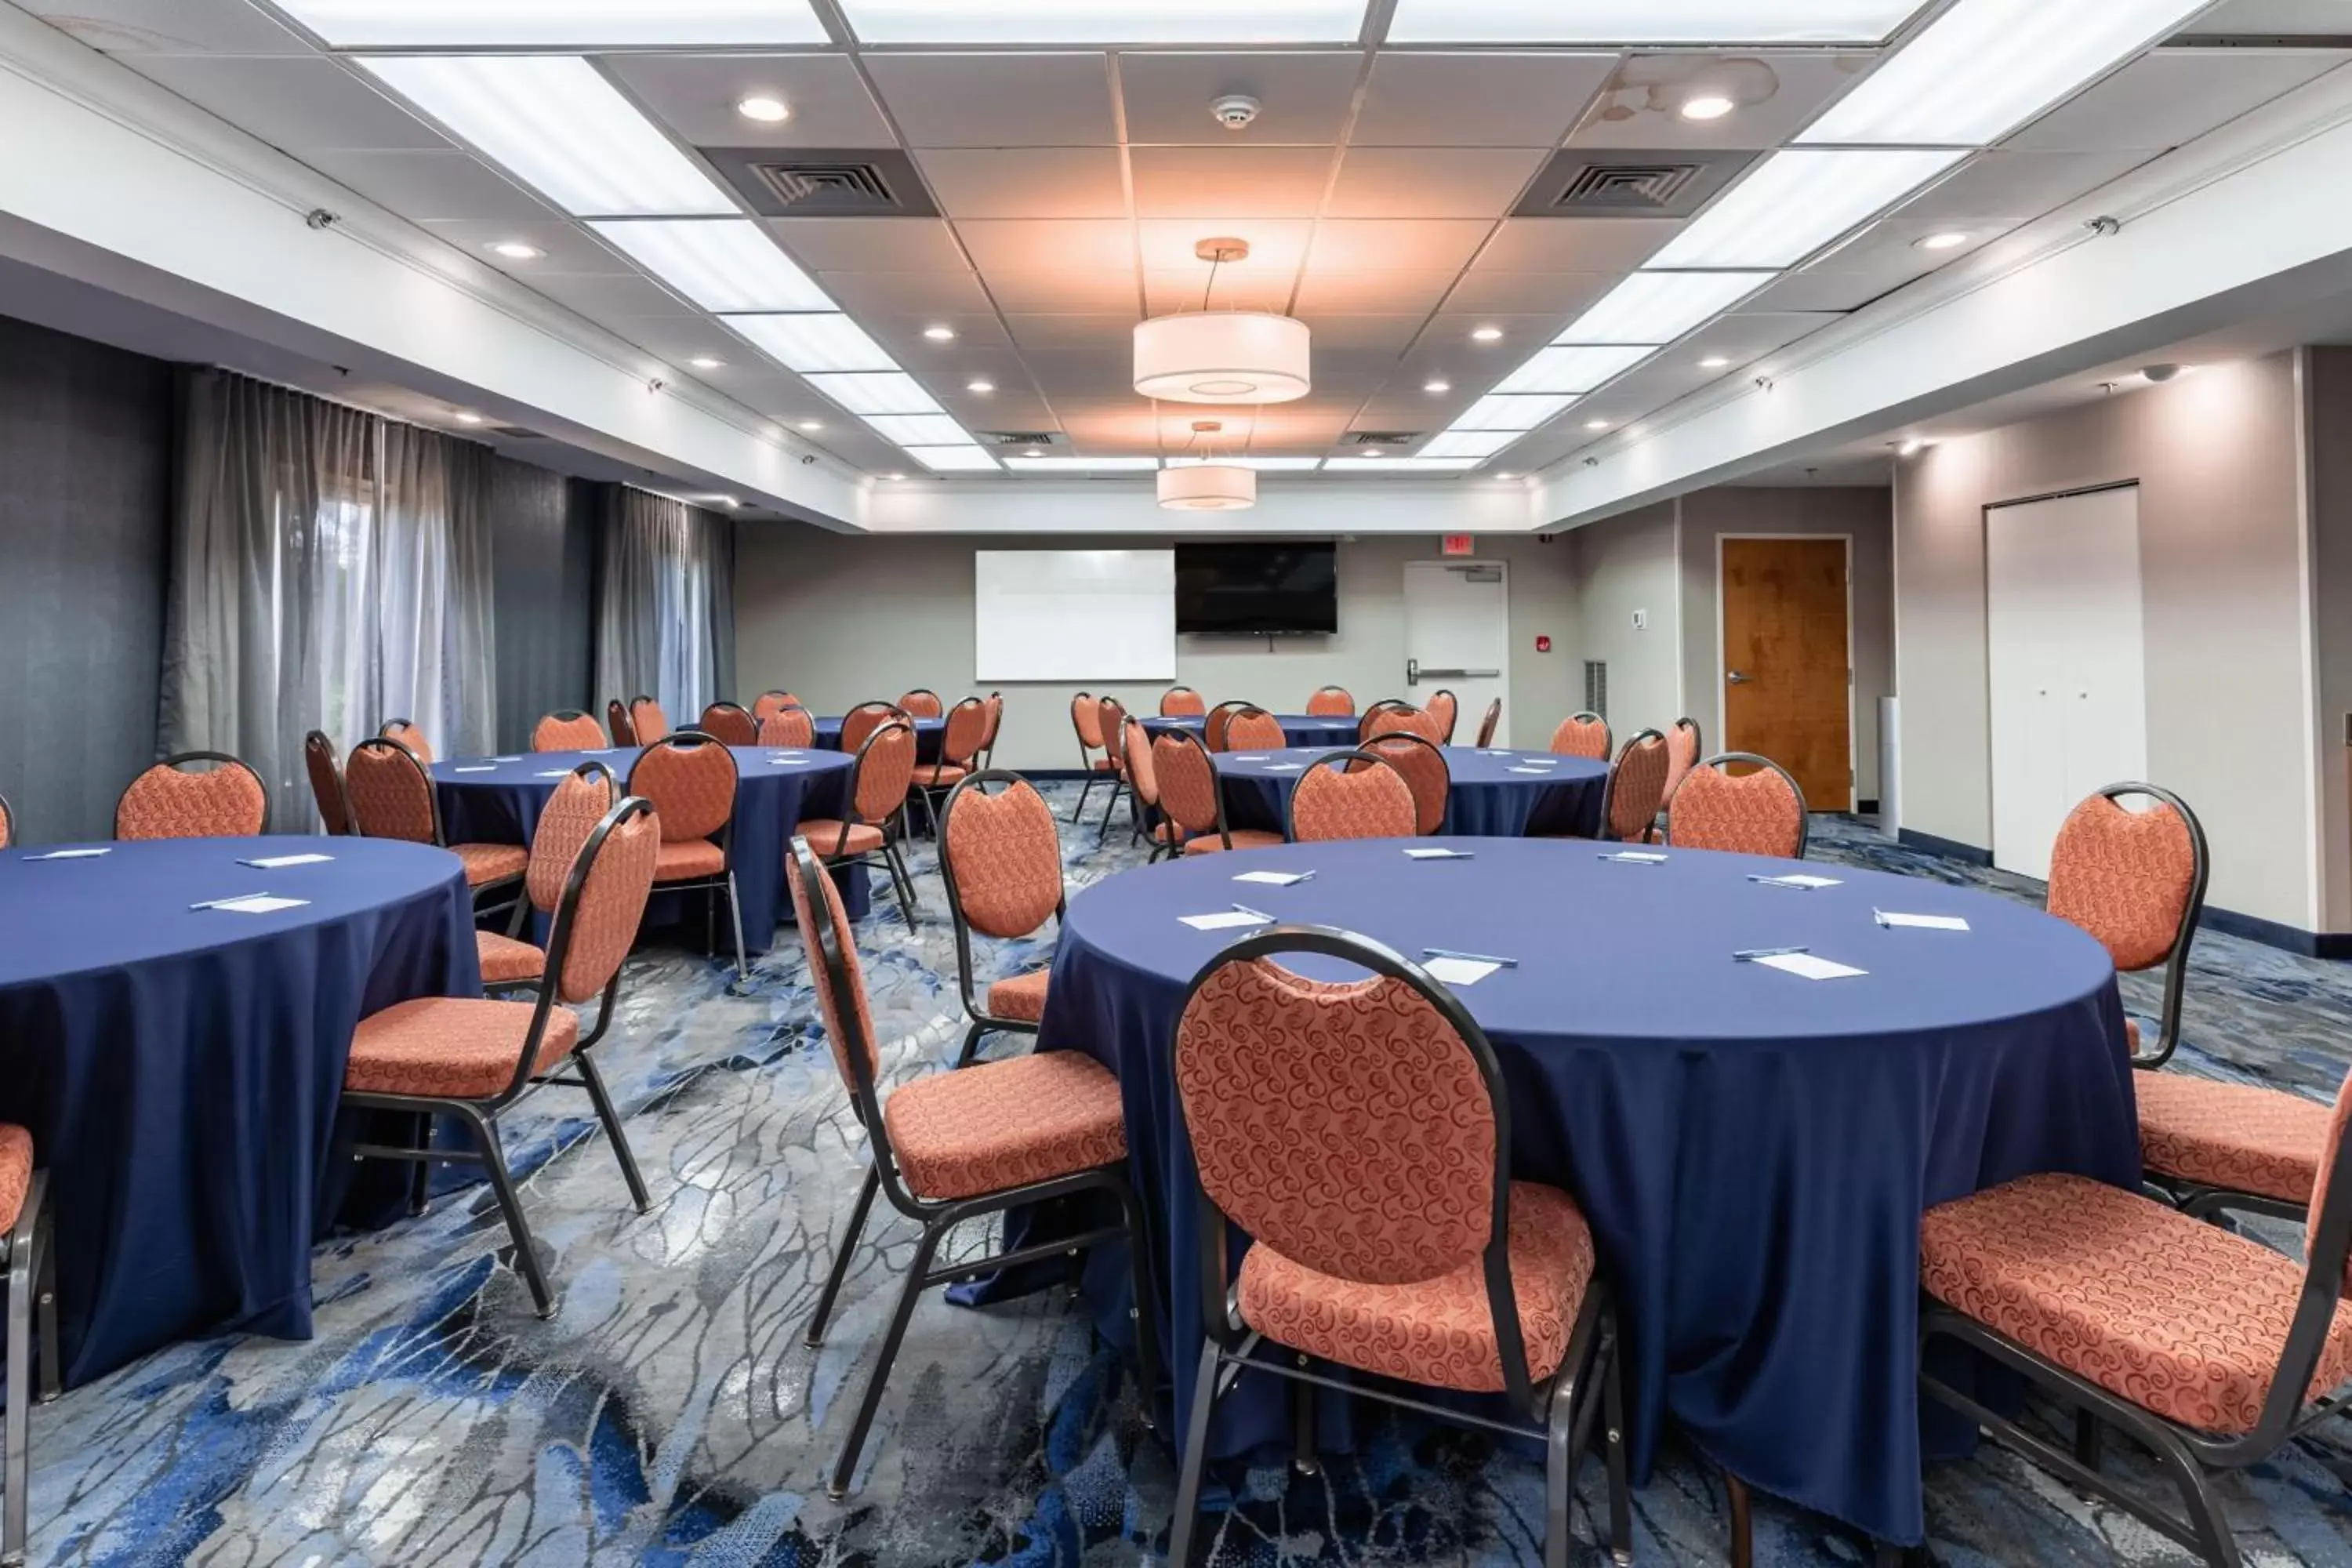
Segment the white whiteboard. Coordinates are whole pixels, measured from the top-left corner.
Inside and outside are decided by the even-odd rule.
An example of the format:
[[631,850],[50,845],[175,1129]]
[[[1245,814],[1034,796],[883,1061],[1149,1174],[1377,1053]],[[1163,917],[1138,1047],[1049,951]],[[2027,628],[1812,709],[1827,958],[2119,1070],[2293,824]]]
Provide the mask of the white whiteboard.
[[1174,552],[1164,550],[975,551],[975,678],[978,682],[1065,681],[1172,681],[1176,658]]

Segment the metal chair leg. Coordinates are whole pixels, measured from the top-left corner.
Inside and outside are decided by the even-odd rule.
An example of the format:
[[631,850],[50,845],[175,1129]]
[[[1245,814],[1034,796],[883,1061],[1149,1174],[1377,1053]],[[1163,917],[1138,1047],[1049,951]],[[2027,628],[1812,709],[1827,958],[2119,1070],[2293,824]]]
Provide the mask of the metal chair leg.
[[1730,1539],[1730,1554],[1732,1568],[1753,1568],[1752,1506],[1748,1489],[1739,1478],[1726,1471],[1723,1476],[1726,1483]]
[[[421,1217],[429,1206],[432,1162],[429,1158],[419,1158],[413,1164],[409,1173],[408,1211],[411,1218]],[[433,1121],[430,1112],[414,1113],[415,1134],[414,1146],[421,1155],[429,1153],[432,1145]]]
[[1290,1387],[1293,1425],[1293,1468],[1301,1477],[1313,1477],[1319,1473],[1319,1460],[1317,1445],[1317,1419],[1315,1385],[1293,1381]]
[[2074,1457],[2085,1468],[2095,1471],[2101,1468],[2102,1442],[2102,1428],[2095,1414],[2088,1409],[2079,1408],[2075,1411],[2074,1447]]
[[1086,770],[1086,776],[1079,798],[1074,806],[1071,820],[1074,826],[1082,820],[1087,799],[1097,781],[1091,762],[1082,752],[1082,765]]
[[40,1379],[37,1398],[44,1404],[56,1400],[61,1393],[53,1218],[46,1200],[36,1220],[36,1282]]
[[886,845],[885,853],[896,866],[900,884],[902,910],[910,931],[917,931],[917,905],[911,873],[895,845]]
[[529,1226],[494,1123],[467,1110],[463,1116],[484,1155],[484,1165],[516,1248],[516,1264],[532,1295],[538,1315],[543,1319],[553,1317],[553,1302],[549,1284],[538,1260]]
[[26,1560],[29,1473],[29,1409],[31,1403],[31,1328],[33,1287],[34,1215],[21,1215],[8,1243],[5,1343],[6,1386],[5,1414],[5,1492],[0,1499],[0,1563],[17,1564]]
[[1201,1349],[1194,1393],[1183,1448],[1167,1562],[1169,1568],[1189,1568],[1192,1553],[1192,1540],[1196,1526],[1209,1426],[1215,1400],[1219,1359],[1214,1343],[1204,1340]]
[[731,914],[736,958],[737,979],[740,981],[748,977],[748,961],[740,896],[735,874],[731,868],[727,871],[726,889]]
[[987,1026],[975,1019],[967,1031],[955,1064],[958,1068],[968,1066],[976,1058],[980,1044],[989,1031]]
[[812,1350],[823,1345],[824,1329],[859,1240],[879,1184],[877,1169],[869,1165],[816,1307],[804,1335],[804,1342]]
[[1136,1330],[1142,1423],[1147,1429],[1156,1428],[1156,1398],[1163,1370],[1158,1338],[1157,1297],[1152,1237],[1145,1206],[1131,1186],[1121,1186],[1120,1197],[1128,1228],[1130,1260],[1130,1284],[1135,1302],[1133,1315]]
[[924,1289],[934,1252],[944,1233],[940,1227],[927,1226],[909,1266],[898,1305],[853,1425],[828,1484],[828,1495],[836,1501],[846,1496],[886,1385],[887,1375],[901,1345],[913,1311]]
[[1548,1416],[1546,1436],[1546,1520],[1543,1549],[1545,1568],[1566,1568],[1570,1531],[1570,1510],[1582,1455],[1576,1430],[1578,1407],[1590,1395],[1578,1383],[1570,1382],[1555,1388]]
[[1610,1549],[1612,1559],[1621,1568],[1633,1563],[1632,1518],[1622,1356],[1613,1315],[1605,1324],[1600,1354],[1602,1359],[1604,1440],[1610,1509]]
[[574,1051],[572,1058],[581,1071],[583,1080],[619,1163],[636,1212],[642,1215],[650,1209],[650,1198],[621,1121],[616,1112],[600,1072],[588,1051]]

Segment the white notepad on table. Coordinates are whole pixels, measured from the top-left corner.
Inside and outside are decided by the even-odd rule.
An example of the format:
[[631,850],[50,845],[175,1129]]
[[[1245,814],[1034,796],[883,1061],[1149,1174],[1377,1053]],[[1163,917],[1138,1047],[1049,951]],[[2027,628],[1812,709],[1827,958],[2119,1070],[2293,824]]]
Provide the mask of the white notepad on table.
[[1214,931],[1267,924],[1271,922],[1260,916],[1237,910],[1230,910],[1215,913],[1181,917],[1181,922],[1199,931]]
[[314,864],[331,862],[334,857],[320,853],[302,853],[281,856],[239,860],[239,864],[257,868],[274,869]]
[[1864,975],[1867,971],[1808,953],[1781,953],[1755,958],[1751,963],[1811,980],[1823,980]]
[[457,766],[452,771],[457,773],[488,773],[496,771],[495,764],[486,764]]
[[1443,860],[1472,858],[1472,853],[1440,847],[1413,847],[1403,850],[1406,858],[1416,860]]
[[1808,874],[1789,874],[1774,877],[1759,876],[1750,879],[1760,885],[1812,890],[1842,885],[1840,879]]
[[1286,887],[1307,880],[1313,874],[1307,872],[1285,872],[1264,870],[1253,870],[1236,876],[1232,879],[1235,881]]
[[1964,917],[1927,914],[1913,914],[1874,910],[1875,920],[1881,927],[1966,931],[1971,929]]
[[111,852],[110,847],[89,847],[55,850],[41,854],[25,856],[25,859],[29,861],[68,860],[102,857]]
[[215,902],[207,907],[221,911],[251,914],[263,914],[306,906],[310,900],[262,894]]
[[1449,985],[1465,986],[1473,984],[1496,973],[1504,966],[1494,963],[1446,957],[1425,959],[1423,967],[1432,977]]

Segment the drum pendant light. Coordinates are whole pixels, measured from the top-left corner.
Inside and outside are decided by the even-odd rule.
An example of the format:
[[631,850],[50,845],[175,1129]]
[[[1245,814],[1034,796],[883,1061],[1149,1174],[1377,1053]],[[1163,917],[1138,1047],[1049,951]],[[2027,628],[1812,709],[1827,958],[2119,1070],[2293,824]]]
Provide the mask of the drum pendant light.
[[1206,309],[1218,265],[1246,258],[1249,247],[1243,239],[1222,237],[1200,241],[1195,254],[1213,264],[1202,311],[1158,317],[1138,323],[1133,331],[1135,391],[1143,395],[1177,403],[1258,405],[1295,400],[1311,392],[1310,331],[1302,321],[1269,312],[1210,310]]
[[[1223,511],[1246,510],[1255,506],[1257,473],[1247,467],[1219,463],[1204,450],[1204,460],[1184,466],[1163,467],[1157,477],[1158,505],[1166,510]],[[1222,429],[1220,422],[1203,421],[1193,425],[1195,445]]]

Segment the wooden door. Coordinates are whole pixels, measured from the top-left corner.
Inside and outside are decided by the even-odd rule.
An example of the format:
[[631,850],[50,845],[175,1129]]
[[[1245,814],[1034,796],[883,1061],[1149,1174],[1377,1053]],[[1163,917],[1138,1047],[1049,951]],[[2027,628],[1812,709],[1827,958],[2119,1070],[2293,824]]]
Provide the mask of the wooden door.
[[1843,811],[1853,809],[1848,542],[1845,538],[1724,538],[1720,541],[1724,719],[1720,750],[1752,752],[1779,763],[1795,778],[1812,811]]

